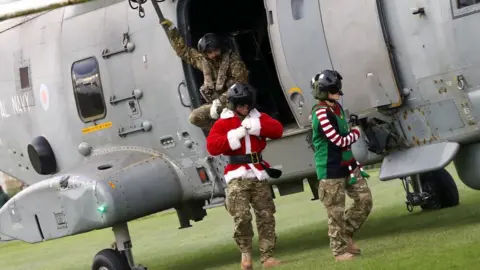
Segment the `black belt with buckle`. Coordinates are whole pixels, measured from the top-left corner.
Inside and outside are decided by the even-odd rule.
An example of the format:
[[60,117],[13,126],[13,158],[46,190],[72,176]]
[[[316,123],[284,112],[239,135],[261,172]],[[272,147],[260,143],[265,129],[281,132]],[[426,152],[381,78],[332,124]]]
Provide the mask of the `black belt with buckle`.
[[265,164],[262,163],[263,159],[261,153],[253,153],[244,155],[229,156],[229,163],[232,164],[260,164],[269,176],[273,178],[280,178],[282,174],[282,171],[272,168],[267,168]]
[[232,164],[257,164],[263,161],[262,154],[260,153],[253,153],[244,155],[229,156],[229,163]]

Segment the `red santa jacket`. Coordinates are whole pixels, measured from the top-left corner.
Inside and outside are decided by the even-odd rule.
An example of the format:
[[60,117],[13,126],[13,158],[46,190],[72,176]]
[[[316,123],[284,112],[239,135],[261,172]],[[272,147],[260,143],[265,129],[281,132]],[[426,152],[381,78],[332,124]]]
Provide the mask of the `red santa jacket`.
[[[207,149],[210,154],[214,156],[222,154],[227,156],[242,155],[253,153],[260,153],[266,148],[266,138],[277,139],[281,137],[283,133],[283,127],[281,123],[268,115],[257,111],[256,109],[251,110],[249,114],[251,124],[251,128],[244,137],[239,140],[228,136],[229,132],[241,126],[241,119],[236,116],[232,110],[224,109],[219,118],[212,127],[207,138]],[[224,170],[224,178],[227,183],[234,178],[257,178],[260,180],[264,180],[268,178],[268,174],[264,170],[261,164],[227,164]],[[264,161],[265,167],[269,168],[271,165]]]

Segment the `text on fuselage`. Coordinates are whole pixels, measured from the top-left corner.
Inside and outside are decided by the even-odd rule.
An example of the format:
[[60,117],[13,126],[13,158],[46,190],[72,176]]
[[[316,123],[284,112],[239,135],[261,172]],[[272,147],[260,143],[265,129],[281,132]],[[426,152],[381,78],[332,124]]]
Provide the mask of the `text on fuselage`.
[[21,95],[17,95],[12,97],[11,100],[11,110],[7,104],[9,103],[4,100],[0,100],[0,115],[2,119],[8,118],[12,115],[16,115],[21,114],[30,110],[30,106],[28,98],[28,94],[23,94]]

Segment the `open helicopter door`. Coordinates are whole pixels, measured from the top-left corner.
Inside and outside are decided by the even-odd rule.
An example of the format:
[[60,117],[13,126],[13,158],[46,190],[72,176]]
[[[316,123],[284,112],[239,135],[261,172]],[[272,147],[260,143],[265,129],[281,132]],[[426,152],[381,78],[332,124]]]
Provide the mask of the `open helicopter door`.
[[[333,66],[337,70],[343,75],[343,87],[344,91],[343,104],[351,113],[362,114],[374,108],[383,107],[391,108],[400,106],[402,102],[385,39],[382,29],[381,18],[376,0],[354,1],[346,0],[319,0],[323,26],[330,56]],[[312,3],[312,8],[316,8]]]
[[314,74],[319,72],[323,69],[331,69],[332,67],[328,54],[328,51],[323,32],[322,22],[318,0],[264,0],[267,15],[269,36],[279,79],[290,107],[300,127],[306,127],[312,125],[309,119],[311,107],[315,102],[311,94],[310,85],[310,81]]

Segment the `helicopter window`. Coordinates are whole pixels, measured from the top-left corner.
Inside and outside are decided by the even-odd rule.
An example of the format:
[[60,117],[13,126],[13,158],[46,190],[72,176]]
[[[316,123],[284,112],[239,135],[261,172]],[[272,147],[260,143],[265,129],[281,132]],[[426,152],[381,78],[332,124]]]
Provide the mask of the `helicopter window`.
[[480,3],[480,0],[457,0],[457,6],[459,9],[462,8],[473,5]]
[[91,57],[73,63],[71,73],[72,71],[72,81],[78,113],[83,122],[89,122],[104,118],[106,114],[106,109],[103,94],[102,86],[100,78],[99,67],[96,58]]
[[480,0],[451,0],[452,15],[454,20],[455,19],[460,18],[466,16],[480,12]]
[[29,70],[28,66],[26,67],[22,67],[19,69],[20,77],[20,81],[21,89],[25,89],[30,87]]
[[296,20],[300,20],[304,15],[304,0],[291,0],[291,3],[292,15],[295,21]]

